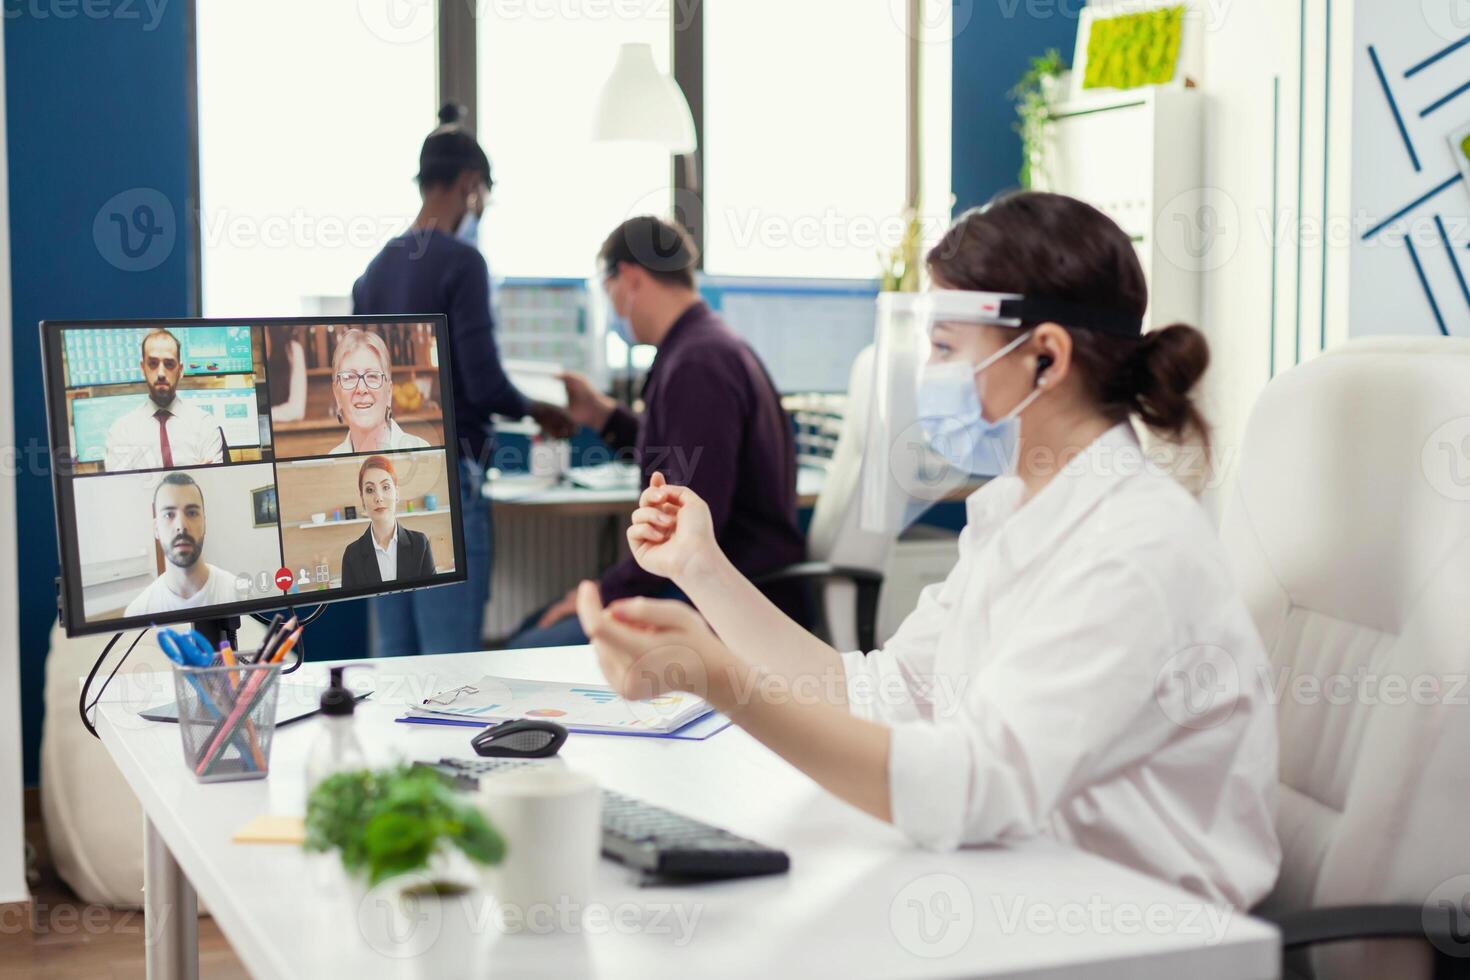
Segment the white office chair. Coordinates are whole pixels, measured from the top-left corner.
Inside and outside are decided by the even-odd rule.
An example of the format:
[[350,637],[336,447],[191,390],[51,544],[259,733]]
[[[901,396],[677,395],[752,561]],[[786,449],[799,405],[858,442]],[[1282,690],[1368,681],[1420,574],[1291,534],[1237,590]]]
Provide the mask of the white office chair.
[[856,356],[850,374],[847,403],[840,433],[823,487],[814,507],[807,543],[809,561],[772,572],[757,579],[759,585],[791,581],[810,581],[818,584],[817,631],[837,649],[870,651],[876,647],[876,625],[883,572],[893,541],[893,535],[874,533],[861,528],[859,502],[861,466],[865,443],[874,354],[871,345]]
[[1280,692],[1281,772],[1275,818],[1285,858],[1277,887],[1257,911],[1282,925],[1288,975],[1413,978],[1466,976],[1470,965],[1470,876],[1470,819],[1470,704],[1470,536],[1470,341],[1466,340],[1372,339],[1351,342],[1278,377],[1268,385],[1251,415],[1221,530],[1243,593],[1262,635],[1272,665],[1271,690]]

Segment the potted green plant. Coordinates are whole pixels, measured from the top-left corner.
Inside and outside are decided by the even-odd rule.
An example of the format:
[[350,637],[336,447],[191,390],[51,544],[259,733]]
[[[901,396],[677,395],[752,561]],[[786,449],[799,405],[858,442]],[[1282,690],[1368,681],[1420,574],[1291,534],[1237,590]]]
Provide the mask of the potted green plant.
[[[459,975],[475,955],[480,921],[475,902],[478,890],[468,876],[452,871],[456,855],[484,868],[501,862],[506,851],[503,838],[476,807],[463,801],[431,770],[401,766],[387,769],[347,771],[327,777],[312,790],[307,804],[305,849],[314,853],[338,852],[344,871],[373,890],[370,894],[393,896],[400,916],[400,928],[392,929],[393,956],[414,956],[424,976]],[[359,906],[359,925],[363,924],[363,901]]]
[[1018,120],[1014,126],[1022,140],[1022,166],[1019,176],[1022,187],[1029,189],[1038,175],[1045,176],[1044,141],[1058,95],[1062,89],[1061,80],[1066,68],[1058,51],[1053,48],[1046,51],[1041,57],[1031,57],[1029,67],[1008,96],[1016,102]]
[[917,292],[919,288],[919,275],[921,264],[919,254],[922,246],[923,232],[922,220],[916,209],[910,208],[904,210],[904,232],[899,242],[886,251],[880,250],[878,257],[880,265],[880,291],[885,292]]

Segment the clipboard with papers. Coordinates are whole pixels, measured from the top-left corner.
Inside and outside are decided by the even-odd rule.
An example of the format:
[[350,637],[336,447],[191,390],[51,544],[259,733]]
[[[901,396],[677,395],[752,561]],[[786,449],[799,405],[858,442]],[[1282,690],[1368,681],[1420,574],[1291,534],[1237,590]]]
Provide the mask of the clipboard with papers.
[[729,720],[715,712],[703,699],[685,692],[673,692],[645,701],[627,701],[607,686],[515,679],[486,675],[475,681],[441,691],[410,707],[398,721],[405,723],[458,725],[479,728],[511,719],[529,718],[554,721],[574,732],[702,740],[729,725]]

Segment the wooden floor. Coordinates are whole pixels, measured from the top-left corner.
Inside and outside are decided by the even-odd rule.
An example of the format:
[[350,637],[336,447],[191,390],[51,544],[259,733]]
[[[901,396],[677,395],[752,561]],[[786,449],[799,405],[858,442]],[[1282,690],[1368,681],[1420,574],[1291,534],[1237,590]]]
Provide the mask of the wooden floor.
[[[29,923],[21,906],[0,906],[0,980],[132,980],[145,978],[144,922],[141,911],[121,911],[82,903],[55,874],[50,862],[39,812],[39,796],[34,788],[26,790],[26,840],[37,850],[36,875],[31,882],[33,901]],[[211,918],[201,917],[199,924],[199,974],[208,980],[245,980],[249,975]]]

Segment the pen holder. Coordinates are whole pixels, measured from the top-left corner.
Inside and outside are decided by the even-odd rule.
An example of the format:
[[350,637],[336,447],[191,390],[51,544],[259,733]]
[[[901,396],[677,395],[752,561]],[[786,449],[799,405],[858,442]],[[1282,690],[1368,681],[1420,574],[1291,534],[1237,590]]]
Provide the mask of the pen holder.
[[202,783],[265,778],[268,773],[269,753],[274,732],[279,688],[280,664],[240,664],[233,666],[219,666],[204,668],[174,667],[174,678],[180,732],[185,763]]

